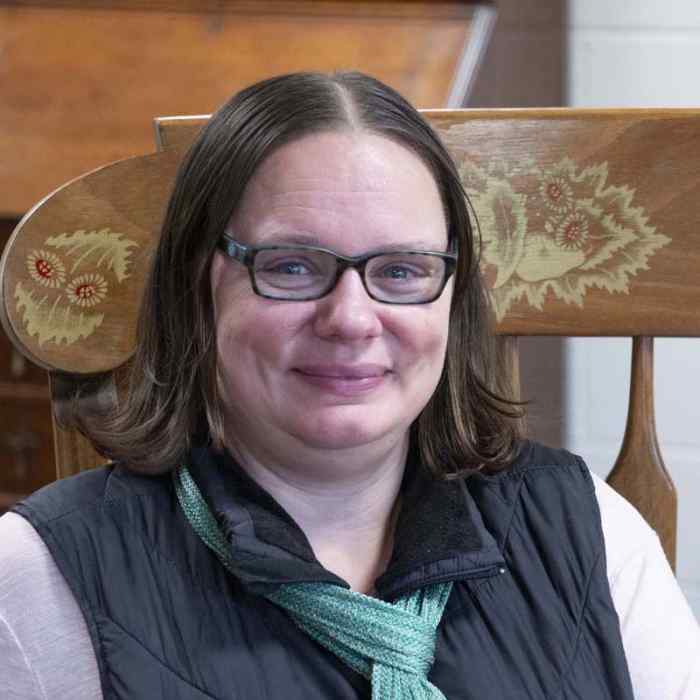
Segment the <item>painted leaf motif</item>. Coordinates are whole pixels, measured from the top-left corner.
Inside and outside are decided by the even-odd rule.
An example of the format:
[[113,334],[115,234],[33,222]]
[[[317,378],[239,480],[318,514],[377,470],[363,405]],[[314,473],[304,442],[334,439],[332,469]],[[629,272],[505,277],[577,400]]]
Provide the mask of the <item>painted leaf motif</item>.
[[527,229],[527,220],[525,212],[527,197],[514,191],[508,180],[499,179],[471,164],[465,164],[461,170],[461,174],[478,223],[482,246],[482,261],[484,265],[493,267],[496,271],[493,288],[500,288],[511,278],[523,254]]
[[71,305],[62,293],[51,302],[48,295],[35,295],[23,287],[21,282],[17,283],[14,294],[17,311],[22,313],[22,319],[28,334],[38,338],[39,346],[49,341],[59,344],[63,343],[70,344],[81,338],[85,338],[92,334],[101,324],[104,318],[104,314],[89,314],[79,307]]
[[64,249],[66,255],[70,258],[75,258],[69,272],[73,274],[82,269],[91,271],[103,266],[113,271],[120,283],[129,276],[128,271],[132,249],[138,247],[137,243],[124,237],[121,233],[114,232],[107,228],[91,231],[79,230],[69,234],[65,233],[47,238],[46,245],[58,249]]
[[546,279],[559,278],[571,270],[581,265],[585,260],[585,256],[581,250],[569,250],[561,248],[549,236],[528,236],[523,255],[517,267],[517,275],[526,282],[539,282]]
[[508,281],[518,265],[523,253],[527,228],[527,220],[525,216],[525,205],[526,197],[515,193],[508,182],[488,180],[485,193],[475,193],[471,199],[482,233],[484,263],[493,265],[498,269],[493,287],[498,288]]
[[581,307],[588,289],[599,289],[614,293],[629,293],[629,281],[641,271],[649,268],[649,260],[658,250],[671,242],[671,238],[658,232],[643,209],[634,202],[635,190],[627,185],[608,184],[609,170],[607,162],[580,168],[568,157],[542,168],[530,159],[515,164],[496,160],[483,165],[474,163],[463,150],[464,135],[460,126],[445,139],[457,153],[461,152],[459,172],[479,223],[482,240],[482,267],[497,318],[501,321],[513,304],[522,301],[540,310],[550,296]]

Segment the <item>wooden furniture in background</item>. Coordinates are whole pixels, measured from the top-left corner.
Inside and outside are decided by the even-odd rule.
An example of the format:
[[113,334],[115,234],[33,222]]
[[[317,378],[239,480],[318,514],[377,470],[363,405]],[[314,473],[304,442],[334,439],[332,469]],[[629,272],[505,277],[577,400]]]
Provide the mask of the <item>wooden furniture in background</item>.
[[211,112],[241,87],[271,75],[300,70],[358,69],[373,74],[398,89],[418,106],[462,106],[487,38],[494,12],[489,3],[463,0],[454,2],[299,0],[203,0],[96,0],[0,1],[0,38],[3,47],[0,91],[0,215],[21,214],[55,187],[105,163],[150,151],[152,142],[151,120],[155,115]]
[[[0,471],[0,514],[21,496],[46,484],[54,478],[55,468],[51,419],[51,408],[47,372],[32,363],[14,347],[0,330],[0,457],[2,464]],[[4,222],[0,219],[0,250],[9,238],[15,222]]]
[[[653,415],[652,345],[654,336],[699,336],[700,328],[700,231],[696,226],[700,205],[700,110],[469,110],[426,113],[455,159],[480,224],[483,245],[481,266],[491,293],[498,333],[506,338],[506,350],[515,355],[517,336],[630,336],[635,339],[629,416],[626,437],[610,482],[640,510],[660,536],[670,563],[675,564],[676,494],[659,454]],[[114,397],[108,371],[125,361],[133,345],[134,311],[167,190],[183,151],[207,117],[157,120],[161,152],[110,165],[69,184],[42,203],[18,229],[0,264],[3,324],[14,343],[30,359],[63,377],[62,402],[71,391],[68,387],[86,382],[85,372],[103,372],[103,383],[91,378],[90,401]],[[84,334],[71,338],[47,316],[26,312],[42,295],[63,312],[76,290],[67,278],[49,294],[31,269],[68,269],[71,254],[81,256],[76,275],[100,274],[98,261],[108,250],[121,261],[122,279],[110,279],[110,294],[94,285],[104,322],[92,328],[86,317]],[[72,474],[81,463],[65,449],[59,449],[59,475]],[[69,434],[58,431],[57,444],[67,446]],[[84,231],[98,232],[86,243]]]

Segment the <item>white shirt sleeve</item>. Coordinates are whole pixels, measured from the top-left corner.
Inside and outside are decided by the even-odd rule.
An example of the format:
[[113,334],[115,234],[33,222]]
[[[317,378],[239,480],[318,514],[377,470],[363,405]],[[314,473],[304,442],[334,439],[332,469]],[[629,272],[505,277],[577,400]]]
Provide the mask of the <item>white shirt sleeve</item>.
[[700,700],[700,628],[671,570],[656,534],[632,505],[601,479],[593,474],[602,519],[610,587],[614,604],[620,620],[622,637],[636,700]]
[[102,696],[98,669],[86,622],[74,597],[42,539],[26,519],[14,513],[7,513],[0,518],[0,675],[3,700],[101,700]]

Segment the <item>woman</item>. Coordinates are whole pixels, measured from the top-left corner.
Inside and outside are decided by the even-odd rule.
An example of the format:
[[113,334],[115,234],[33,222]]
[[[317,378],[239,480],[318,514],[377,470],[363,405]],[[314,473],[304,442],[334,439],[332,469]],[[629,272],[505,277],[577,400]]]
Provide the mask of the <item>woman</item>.
[[[413,108],[387,86],[360,74],[297,74],[265,81],[239,93],[210,120],[181,167],[166,216],[141,315],[140,338],[128,399],[118,415],[83,421],[83,429],[115,464],[47,487],[4,516],[0,613],[0,668],[12,698],[539,698],[691,698],[700,694],[700,635],[652,534],[630,507],[593,478],[578,457],[518,439],[518,409],[500,391],[486,327],[486,309],[464,196],[454,167],[438,139]],[[676,666],[670,671],[654,640],[670,645]],[[648,595],[663,603],[665,620],[646,608]],[[619,530],[642,543],[619,543]]]

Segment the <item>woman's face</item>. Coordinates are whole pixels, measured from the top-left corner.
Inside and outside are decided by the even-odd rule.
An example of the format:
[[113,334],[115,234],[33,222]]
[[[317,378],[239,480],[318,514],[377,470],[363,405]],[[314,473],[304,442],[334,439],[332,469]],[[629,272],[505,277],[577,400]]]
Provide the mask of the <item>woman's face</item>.
[[[390,447],[407,438],[407,431],[434,392],[443,368],[447,341],[452,281],[436,301],[423,305],[398,306],[374,301],[367,295],[357,270],[346,270],[333,291],[321,299],[306,301],[278,301],[259,297],[252,291],[247,268],[217,251],[212,264],[211,279],[214,300],[220,389],[224,404],[227,434],[240,446],[258,455],[298,447],[334,450],[370,445]],[[440,195],[431,173],[415,154],[394,142],[374,135],[341,132],[313,134],[279,148],[263,162],[249,183],[228,233],[241,243],[257,245],[287,243],[317,245],[350,257],[389,247],[418,250],[446,251],[447,231]]]

